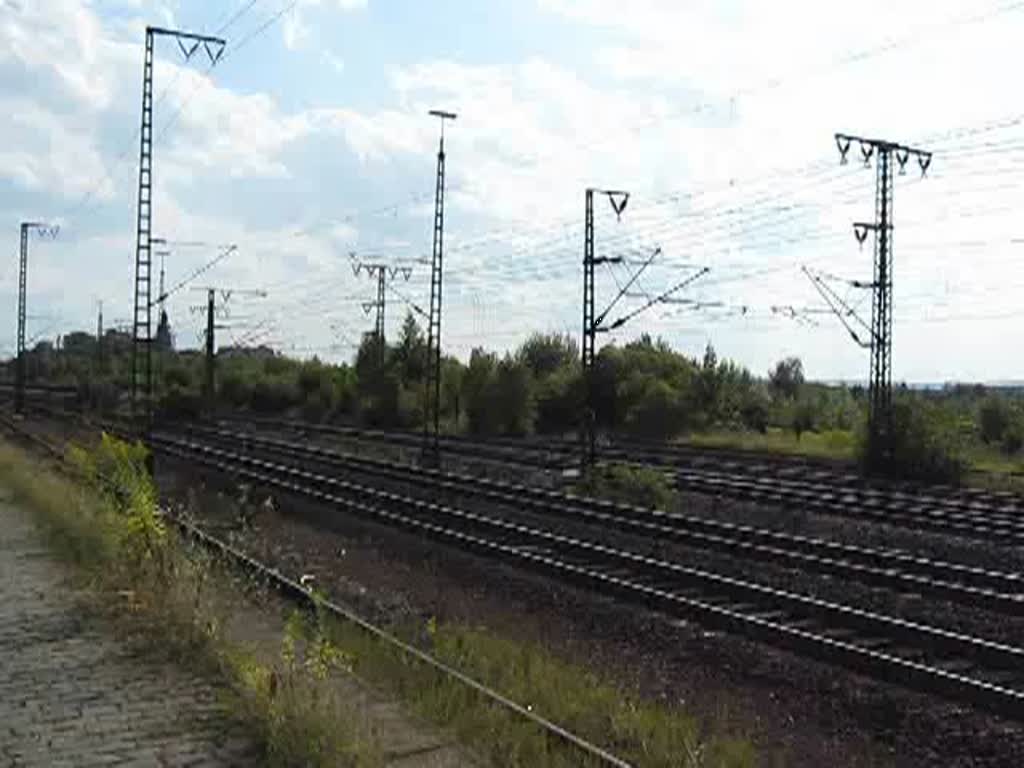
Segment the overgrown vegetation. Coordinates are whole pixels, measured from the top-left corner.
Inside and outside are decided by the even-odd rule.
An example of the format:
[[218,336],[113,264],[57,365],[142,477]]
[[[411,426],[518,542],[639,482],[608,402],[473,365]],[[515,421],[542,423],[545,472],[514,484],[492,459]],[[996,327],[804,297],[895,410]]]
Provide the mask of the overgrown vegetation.
[[[375,766],[381,764],[381,751],[358,725],[358,713],[332,693],[331,674],[350,672],[393,693],[426,718],[450,730],[495,766],[584,766],[593,764],[573,749],[453,679],[417,662],[353,625],[327,617],[321,601],[313,617],[297,612],[287,620],[279,653],[269,661],[230,643],[223,632],[228,607],[211,586],[218,566],[182,545],[157,512],[155,493],[146,473],[144,449],[105,436],[95,451],[76,449],[71,454],[78,484],[37,469],[18,450],[0,444],[0,478],[39,514],[42,529],[56,551],[78,566],[98,596],[97,605],[115,605],[117,614],[129,613],[133,631],[146,633],[154,646],[222,676],[235,689],[234,708],[264,739],[271,765]],[[666,705],[650,703],[605,682],[576,665],[561,661],[539,646],[501,638],[484,629],[432,621],[398,632],[446,663],[639,766],[743,768],[757,764],[750,741],[717,734],[682,711]],[[659,488],[643,474],[625,467],[611,473],[617,482]]]
[[911,479],[925,482],[959,484],[967,468],[963,450],[963,426],[955,412],[942,404],[903,397],[896,399],[893,405],[892,438],[889,452],[872,443],[871,436],[866,433],[861,437],[858,454],[861,462],[872,471],[899,479]]
[[676,493],[663,473],[655,469],[634,465],[613,463],[605,465],[599,465],[586,474],[576,485],[575,492],[580,495],[606,499],[611,501],[643,507],[667,510],[674,508],[676,500]]
[[[719,429],[760,434],[773,427],[802,433],[831,428],[848,429],[858,420],[859,398],[852,391],[806,383],[799,359],[782,360],[768,378],[759,378],[729,360],[721,360],[710,344],[701,359],[693,359],[646,335],[631,343],[602,347],[594,365],[595,420],[599,430],[650,439],[671,439],[685,433]],[[259,415],[293,415],[311,419],[407,429],[421,425],[427,342],[413,315],[409,314],[395,342],[382,345],[376,335],[366,334],[351,364],[329,364],[316,359],[301,361],[279,355],[267,348],[223,348],[218,352],[215,399],[205,403],[201,395],[205,360],[197,350],[173,351],[169,341],[156,349],[156,384],[160,415],[171,419],[198,415],[206,408],[247,411]],[[442,360],[441,416],[445,430],[480,435],[564,434],[577,430],[583,393],[578,346],[574,338],[559,334],[536,334],[503,355],[477,347],[465,362],[449,356]],[[27,354],[30,379],[76,385],[80,401],[90,407],[114,407],[116,392],[128,388],[130,372],[130,341],[124,333],[107,331],[101,357],[94,338],[86,333],[67,334],[60,348],[43,341]]]
[[[547,718],[637,766],[653,768],[744,768],[757,765],[756,754],[749,740],[713,734],[685,712],[666,705],[645,702],[574,665],[558,660],[541,647],[500,637],[485,629],[429,621],[404,633],[438,658]],[[332,641],[352,654],[356,673],[400,693],[423,716],[455,732],[461,742],[474,746],[491,766],[553,766],[557,768],[604,765],[544,734],[541,730],[448,677],[409,661],[349,624],[332,623]]]
[[263,742],[270,766],[350,766],[359,768],[382,765],[380,752],[369,735],[355,726],[359,719],[348,704],[333,694],[327,678],[333,667],[346,665],[348,659],[330,644],[317,621],[296,616],[288,623],[278,658],[263,658],[228,639],[223,631],[231,605],[213,586],[220,568],[208,558],[189,551],[158,513],[155,492],[145,470],[145,449],[105,436],[94,450],[72,448],[68,455],[77,483],[38,469],[19,450],[0,444],[0,475],[20,500],[35,512],[43,534],[55,552],[77,567],[88,585],[93,609],[105,611],[149,650],[200,666],[230,686],[232,709]]
[[[761,377],[719,355],[710,343],[698,358],[683,354],[663,341],[645,335],[629,344],[604,346],[597,354],[593,372],[594,420],[599,433],[655,440],[690,440],[700,443],[853,458],[866,420],[867,400],[863,387],[810,382],[799,357],[781,359]],[[204,365],[202,354],[194,350],[175,351],[169,328],[157,339],[155,367],[159,414],[165,420],[196,416],[207,410],[226,410],[391,428],[414,428],[421,425],[427,341],[413,315],[407,315],[396,339],[385,345],[371,333],[365,336],[351,364],[290,359],[265,347],[219,349],[215,397],[207,403],[201,396]],[[502,354],[476,347],[465,361],[446,356],[442,361],[441,418],[444,431],[479,435],[564,435],[578,430],[583,392],[577,342],[565,334],[534,334],[519,346]],[[951,385],[926,391],[898,387],[900,399],[941,420],[947,410],[959,421],[957,452],[974,465],[993,470],[1024,469],[1024,401],[1021,389]],[[80,332],[65,335],[61,345],[40,341],[27,355],[30,380],[76,385],[79,403],[89,408],[114,409],[130,381],[130,338],[112,329],[104,335],[102,355],[93,336]],[[888,467],[925,467],[928,476],[940,467],[932,458],[899,460]],[[907,435],[898,455],[923,447],[920,436]],[[917,422],[898,419],[898,423],[918,427]]]

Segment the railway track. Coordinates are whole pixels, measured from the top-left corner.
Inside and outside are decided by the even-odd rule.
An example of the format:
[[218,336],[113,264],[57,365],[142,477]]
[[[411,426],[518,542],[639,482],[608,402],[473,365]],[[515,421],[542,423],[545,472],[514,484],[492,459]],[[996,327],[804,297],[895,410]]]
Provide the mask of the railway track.
[[499,560],[640,607],[683,618],[874,676],[884,681],[973,704],[1018,720],[1024,718],[1024,649],[897,618],[672,563],[596,541],[434,503],[334,477],[277,459],[271,460],[217,447],[194,438],[153,435],[152,446],[160,453],[290,495],[324,504],[367,521],[411,532],[468,552]]
[[[763,467],[790,472],[813,471],[819,474],[840,471],[847,476],[856,476],[848,462],[793,455],[778,455],[761,452],[699,447],[680,444],[671,446],[652,442],[617,438],[613,444],[602,446],[600,453],[603,459],[657,464],[665,466],[680,463],[713,461],[730,465]],[[492,436],[482,439],[459,435],[443,435],[438,439],[443,451],[453,455],[558,471],[578,469],[580,447],[578,441],[554,436],[536,437],[514,437]],[[285,430],[383,443],[418,450],[422,448],[422,434],[400,430],[388,430],[318,423],[291,419],[221,415],[217,418],[226,424],[256,426],[276,430]]]
[[[669,444],[632,438],[618,437],[601,448],[602,459],[629,463],[646,464],[674,470],[694,469],[734,476],[770,477],[786,483],[824,486],[840,484],[846,491],[860,490],[870,504],[871,497],[885,496],[910,502],[919,497],[941,498],[945,504],[963,508],[980,507],[999,509],[1016,516],[1024,516],[1024,496],[1010,491],[997,491],[976,487],[956,487],[872,479],[867,481],[850,461],[825,457],[790,454],[774,454],[763,451],[677,443]],[[454,455],[559,471],[579,468],[579,444],[574,440],[556,437],[530,438],[492,436],[484,439],[458,435],[444,435],[439,439],[443,450]],[[422,447],[422,435],[417,432],[325,424],[285,418],[220,415],[219,419],[225,423],[332,436],[381,443],[418,450]],[[62,395],[66,398],[77,397],[76,386],[28,384],[27,395],[41,398]],[[12,384],[0,382],[0,392],[7,394],[14,390]],[[729,492],[729,488],[720,484],[720,492]],[[976,471],[976,475],[992,474]]]
[[[863,488],[866,492],[911,497],[920,495],[939,496],[964,506],[974,504],[992,507],[1014,508],[1024,513],[1024,499],[1017,493],[973,487],[960,487],[865,479],[851,462],[838,459],[684,444],[668,444],[617,437],[613,442],[601,448],[600,455],[605,460],[656,466],[672,469],[712,470],[732,475],[767,476],[796,482],[839,483],[847,488]],[[480,439],[457,435],[445,435],[440,438],[442,449],[454,455],[492,459],[512,464],[561,470],[577,469],[579,465],[579,443],[556,437],[532,438],[491,437]],[[221,417],[222,422],[238,426],[253,426],[385,443],[415,449],[422,448],[422,435],[408,431],[371,429],[349,426],[319,424],[300,420],[243,416]]]
[[538,514],[547,519],[584,523],[598,529],[682,545],[735,557],[850,580],[900,593],[930,597],[1015,616],[1024,615],[1024,577],[1018,574],[925,558],[900,550],[862,547],[690,515],[679,514],[577,496],[530,486],[417,467],[412,465],[343,454],[336,451],[245,432],[191,425],[187,433],[223,448],[251,448],[315,466],[323,472],[352,471],[381,480],[424,486],[456,497],[480,500]]
[[[803,511],[939,534],[969,538],[1013,546],[1024,544],[1024,501],[1018,495],[980,491],[960,491],[940,486],[924,488],[866,484],[860,477],[843,474],[823,474],[813,469],[809,475],[794,477],[792,472],[776,471],[750,472],[749,467],[737,466],[733,459],[720,463],[711,456],[671,466],[670,473],[678,490],[758,503],[795,508]],[[421,437],[408,433],[395,433],[276,420],[250,420],[231,419],[231,426],[277,428],[302,434],[318,433],[363,440],[380,440],[411,448],[419,448]],[[472,441],[465,438],[446,438],[445,451],[453,447],[471,457],[501,460],[513,450],[505,443],[492,444],[488,441]],[[513,459],[514,463],[544,466],[546,460],[535,455]]]
[[322,504],[363,520],[423,536],[465,552],[491,558],[638,607],[689,620],[868,675],[882,681],[969,704],[1019,721],[1024,719],[1024,648],[947,630],[669,562],[587,538],[564,535],[541,526],[525,525],[359,484],[312,470],[310,457],[272,460],[218,447],[193,438],[155,434],[151,446],[159,453],[288,495]]
[[850,580],[903,593],[914,593],[1012,615],[1024,615],[1024,576],[919,557],[902,551],[861,547],[705,518],[610,502],[462,474],[437,471],[389,461],[352,456],[326,449],[248,433],[192,426],[186,434],[220,448],[248,452],[255,450],[326,472],[356,472],[372,478],[414,486],[460,498],[476,499],[538,514],[545,519],[564,520],[664,542],[668,541],[695,548]]
[[[459,683],[482,698],[512,713],[596,764],[620,768],[633,768],[632,764],[535,712],[531,706],[524,706],[424,651],[402,640],[397,636],[305,586],[277,569],[254,558],[193,523],[164,512],[164,516],[187,537],[200,545],[225,557],[236,566],[252,574],[287,597],[314,611],[323,612],[355,627],[395,650],[409,661],[431,668],[441,675]],[[59,468],[66,460],[63,451],[7,415],[0,413],[0,425],[18,438],[57,462]]]
[[[868,484],[860,477],[812,468],[803,473],[787,462],[772,472],[767,465],[744,464],[731,455],[699,454],[673,448],[662,454],[657,465],[667,467],[679,490],[770,505],[913,530],[974,539],[1014,547],[1024,544],[1024,499],[1015,494],[934,486],[923,488]],[[533,443],[510,439],[478,441],[462,437],[444,437],[443,450],[477,459],[518,464],[538,468],[561,468],[562,444],[556,441],[549,447],[536,447]],[[420,434],[314,424],[278,419],[231,419],[225,422],[229,425],[291,431],[300,434],[321,434],[390,444],[417,450],[421,445]],[[654,448],[639,458],[655,456]],[[760,465],[762,471],[750,471]]]

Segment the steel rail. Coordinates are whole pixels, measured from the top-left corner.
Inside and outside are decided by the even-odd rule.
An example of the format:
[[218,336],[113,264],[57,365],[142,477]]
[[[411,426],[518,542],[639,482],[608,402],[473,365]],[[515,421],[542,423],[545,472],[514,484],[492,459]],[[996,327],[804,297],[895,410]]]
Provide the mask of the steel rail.
[[[964,700],[1018,719],[1024,718],[1024,691],[1002,685],[1000,678],[1019,679],[1024,662],[1024,649],[948,631],[662,561],[606,545],[459,510],[319,475],[304,469],[245,456],[192,441],[153,436],[153,449],[288,494],[333,505],[367,520],[420,533],[467,550],[525,564],[606,594],[610,591],[635,604],[697,618],[703,622],[916,689]],[[940,659],[932,665],[877,649],[909,646],[911,654]],[[988,680],[941,667],[963,668],[974,669],[986,663]],[[818,633],[807,628],[824,621],[829,623]]]
[[1008,546],[1016,546],[1024,542],[1024,514],[1018,519],[1000,514],[989,518],[982,509],[970,515],[959,511],[948,512],[937,506],[932,506],[932,500],[923,497],[912,509],[902,505],[894,506],[881,494],[867,494],[874,499],[865,503],[865,496],[841,487],[818,490],[807,488],[788,489],[771,478],[760,478],[703,470],[679,470],[674,473],[679,487],[690,491],[776,505],[795,503],[807,511],[945,535],[954,535],[999,543]]
[[583,497],[462,474],[441,471],[377,459],[340,454],[332,450],[245,433],[192,426],[186,431],[226,445],[250,446],[288,456],[403,483],[423,483],[423,487],[502,504],[546,516],[554,516],[657,540],[669,540],[685,545],[851,579],[904,592],[915,592],[1014,615],[1024,615],[1024,579],[1019,575],[923,558],[902,551],[871,549],[704,518]]
[[[855,472],[851,463],[824,458],[679,444],[659,445],[644,441],[620,438],[601,450],[605,459],[637,464],[651,464],[677,470],[714,471],[750,480],[772,482],[785,479],[792,483],[826,485],[833,493],[837,489],[866,496],[887,497],[900,503],[925,502],[944,508],[968,510],[989,507],[995,513],[1003,513],[1007,506],[1015,508],[1009,514],[1024,516],[1024,497],[1013,492],[889,481],[867,480]],[[578,464],[578,443],[550,436],[542,439],[497,437],[479,439],[456,435],[442,436],[442,445],[453,454],[479,458],[484,457],[526,466],[544,466],[557,469],[575,468]],[[220,419],[231,423],[291,430],[417,447],[421,441],[420,435],[402,431],[322,424],[286,419],[241,416]],[[782,474],[810,474],[812,479],[782,478]]]
[[[933,494],[954,491],[940,486],[911,494],[901,488],[868,486],[860,477],[845,474],[832,476],[832,483],[784,478],[776,471],[770,474],[754,474],[749,471],[752,458],[746,467],[732,472],[700,467],[674,468],[672,475],[679,490],[762,502],[777,505],[797,503],[809,511],[857,519],[861,517],[914,530],[971,537],[983,540],[1005,542],[1008,536],[1018,544],[1024,534],[1024,509],[1018,497],[1012,497],[1015,511],[1006,511],[1007,497],[1002,494],[974,494],[968,499],[955,497],[943,498]],[[525,465],[546,464],[534,455],[522,456],[522,452],[534,450],[523,444],[517,450],[459,439],[450,445],[466,455],[492,458]],[[355,428],[319,427],[328,433],[357,435],[359,439],[385,439],[405,444],[406,436],[402,433],[393,436],[383,432],[367,433]],[[620,456],[629,463],[638,463],[638,456],[629,450],[604,450],[606,457]],[[713,454],[700,459],[700,464],[723,463]],[[918,509],[905,511],[899,508],[912,506]],[[309,429],[306,425],[297,426],[293,429]],[[668,459],[658,464],[668,465]],[[513,451],[519,456],[508,456]],[[672,461],[680,458],[673,454]]]
[[[748,468],[736,471],[688,467],[674,469],[673,477],[679,490],[776,505],[797,504],[805,511],[885,524],[944,535],[960,536],[1015,546],[1024,543],[1024,503],[1019,496],[995,492],[957,491],[939,486],[911,492],[897,487],[872,487],[856,476],[834,476],[830,482],[784,478],[779,470],[769,474],[752,474]],[[547,449],[534,449],[521,442],[517,449],[490,441],[473,441],[467,437],[445,437],[460,452],[474,457],[536,468],[550,466],[550,457],[558,454]],[[238,418],[235,422],[351,436],[357,439],[380,440],[419,449],[422,436],[406,433],[312,424],[287,420]],[[715,464],[718,460],[704,456],[697,464]],[[952,494],[948,499],[936,495],[946,492]],[[521,455],[533,451],[533,456]]]
[[[259,561],[180,517],[163,510],[162,514],[184,533],[208,548],[218,551],[232,560],[238,565],[272,584],[284,594],[305,604],[314,609],[323,609],[333,616],[351,624],[411,658],[466,686],[492,702],[527,720],[571,747],[614,768],[633,768],[632,764],[507,697],[437,658],[406,642],[334,601],[319,595],[278,570]],[[66,458],[62,452],[47,441],[1,414],[0,423],[62,463]]]

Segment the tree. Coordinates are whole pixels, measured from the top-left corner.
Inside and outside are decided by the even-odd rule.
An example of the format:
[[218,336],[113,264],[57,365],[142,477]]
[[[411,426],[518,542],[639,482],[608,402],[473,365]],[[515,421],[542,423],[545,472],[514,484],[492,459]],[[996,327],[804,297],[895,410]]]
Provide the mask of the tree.
[[481,348],[474,348],[471,353],[469,365],[463,379],[463,396],[469,431],[475,434],[489,434],[497,431],[498,418],[488,399],[497,364],[496,354],[486,352]]
[[[441,363],[441,417],[448,419],[452,430],[459,431],[464,409],[463,384],[467,369],[459,360],[453,357],[443,356]],[[423,388],[419,386],[419,395],[422,409]]]
[[535,403],[533,393],[533,381],[530,368],[508,354],[498,366],[489,398],[498,415],[499,430],[504,434],[524,435],[532,432],[535,418]]
[[981,438],[986,443],[999,443],[1010,424],[1012,414],[1009,406],[1005,399],[996,395],[989,395],[980,405],[978,409],[978,424]]
[[63,350],[67,355],[83,357],[91,356],[95,350],[95,336],[81,331],[67,333],[63,340]]
[[382,374],[381,357],[385,360],[384,368],[387,364],[387,351],[386,344],[382,347],[383,341],[374,332],[366,332],[363,336],[356,354],[355,367],[361,391],[365,394],[372,390],[374,380]]
[[579,360],[579,347],[575,340],[567,334],[549,334],[535,333],[521,345],[516,355],[517,359],[524,363],[538,379],[551,375],[564,368],[574,367]]
[[892,415],[891,453],[886,457],[880,446],[871,445],[871,433],[866,430],[862,433],[858,451],[861,462],[866,470],[899,478],[932,482],[958,484],[967,468],[963,453],[963,439],[957,414],[947,406],[910,395],[898,397],[893,404]]
[[328,416],[336,406],[336,392],[329,368],[315,358],[301,365],[298,372],[297,383],[302,404],[303,415],[307,420],[318,421]]
[[563,433],[572,429],[578,424],[582,397],[582,379],[578,368],[570,368],[566,367],[559,370],[536,383],[536,416],[535,429],[541,433]]
[[1003,432],[1001,446],[1004,453],[1011,456],[1019,453],[1024,445],[1024,427],[1020,412],[1014,412],[1013,416]]
[[631,405],[626,415],[626,427],[634,434],[643,438],[664,440],[676,436],[688,426],[690,409],[686,405],[685,399],[679,391],[666,381],[647,374],[640,374],[632,379],[628,384]]
[[170,325],[168,316],[166,311],[161,311],[158,323],[154,344],[156,350],[164,352],[172,351],[174,348],[174,337]]
[[762,434],[766,433],[769,421],[769,402],[766,395],[756,392],[752,392],[740,407],[739,417],[744,427]]
[[722,378],[715,349],[709,341],[706,347],[701,367],[696,381],[697,387],[696,402],[704,423],[709,426],[718,420],[719,412]]
[[403,380],[407,383],[421,380],[424,376],[426,370],[427,360],[426,342],[423,333],[411,311],[407,311],[401,330],[398,344],[394,351],[396,361],[401,368]]
[[801,358],[791,356],[779,361],[769,373],[769,383],[776,394],[789,399],[795,399],[804,383],[804,376]]
[[805,397],[796,403],[792,412],[792,417],[791,426],[797,440],[799,442],[803,433],[815,429],[815,408],[812,400]]

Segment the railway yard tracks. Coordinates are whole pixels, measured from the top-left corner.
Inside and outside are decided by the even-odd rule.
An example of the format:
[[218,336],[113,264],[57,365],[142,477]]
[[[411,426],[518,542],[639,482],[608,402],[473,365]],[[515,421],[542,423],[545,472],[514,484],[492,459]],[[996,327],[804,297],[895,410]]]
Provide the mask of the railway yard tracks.
[[343,454],[332,450],[244,432],[193,426],[188,432],[199,439],[222,448],[253,449],[324,472],[355,471],[376,479],[406,483],[457,497],[477,499],[536,513],[548,519],[561,519],[605,529],[806,570],[904,592],[915,592],[1024,617],[1024,576],[924,558],[900,551],[861,547],[696,516],[593,499],[469,475],[414,467],[406,464]]
[[[791,463],[785,459],[717,451],[705,452],[689,446],[654,448],[642,443],[641,447],[604,449],[602,456],[661,467],[674,479],[677,489],[754,503],[793,506],[807,512],[881,523],[904,528],[1002,543],[1024,544],[1024,504],[1020,496],[1009,492],[885,483],[866,483],[861,477],[833,464],[802,460]],[[443,449],[478,459],[503,460],[528,466],[563,468],[566,456],[564,441],[544,444],[509,439],[482,441],[449,437]],[[311,424],[287,420],[261,419],[250,422],[232,420],[231,425],[264,427],[298,435],[311,434],[419,448],[421,437],[410,433]]]
[[[1024,579],[1021,574],[922,557],[912,552],[859,546],[692,515],[671,513],[578,497],[556,491],[353,455],[285,437],[219,425],[153,433],[150,443],[155,452],[280,494],[321,504],[363,521],[397,529],[641,608],[770,645],[891,683],[965,703],[1017,720],[1024,720],[1024,647],[838,601],[828,600],[695,565],[633,545],[637,541],[663,542],[900,593],[910,593],[1017,620],[1024,615]],[[1024,532],[1014,512],[1016,500],[1003,495],[942,499],[939,491],[911,496],[901,489],[862,489],[859,495],[833,483],[816,490],[826,497],[819,505],[809,504],[812,482],[772,475],[781,495],[751,498],[783,504],[800,503],[829,514],[844,514],[957,537],[996,539],[1004,546],[1016,546]],[[710,490],[730,472],[709,469],[698,475]]]
[[[220,430],[198,430],[189,435],[155,434],[151,440],[157,452],[228,474],[240,480],[327,505],[361,519],[418,534],[462,550],[498,560],[635,605],[763,642],[904,686],[966,702],[1015,718],[1024,718],[1024,652],[1022,648],[776,588],[655,557],[614,544],[605,536],[566,535],[549,527],[455,507],[341,478],[327,466],[339,459],[314,448],[289,445],[284,441]],[[835,557],[833,567],[867,568],[866,561],[875,557],[878,578],[888,570],[890,579],[908,579],[922,589],[930,579],[945,598],[958,591],[964,600],[974,590],[994,596],[988,607],[1016,612],[1019,601],[1019,577],[959,566],[964,584],[935,579],[940,568],[957,571],[958,565],[939,563],[933,568],[907,554],[891,554],[908,567],[901,574],[881,552],[861,550],[859,566],[851,549],[848,562]],[[482,494],[513,494],[504,504],[521,503],[548,515],[558,503],[541,491],[530,495],[517,488],[474,479]],[[560,514],[580,514],[589,506],[606,516],[598,523],[614,527],[633,525],[621,511],[571,497]],[[469,479],[426,473],[416,478],[425,489],[468,492]],[[649,518],[639,517],[637,524],[665,526],[647,534],[691,536],[679,520],[653,522],[659,513],[649,511]],[[820,545],[826,549],[846,546],[795,537],[794,551],[807,556]],[[775,533],[751,529],[745,547],[770,549],[766,543]],[[367,474],[396,470],[385,462],[367,462]],[[778,552],[786,551],[782,539],[773,539]]]

